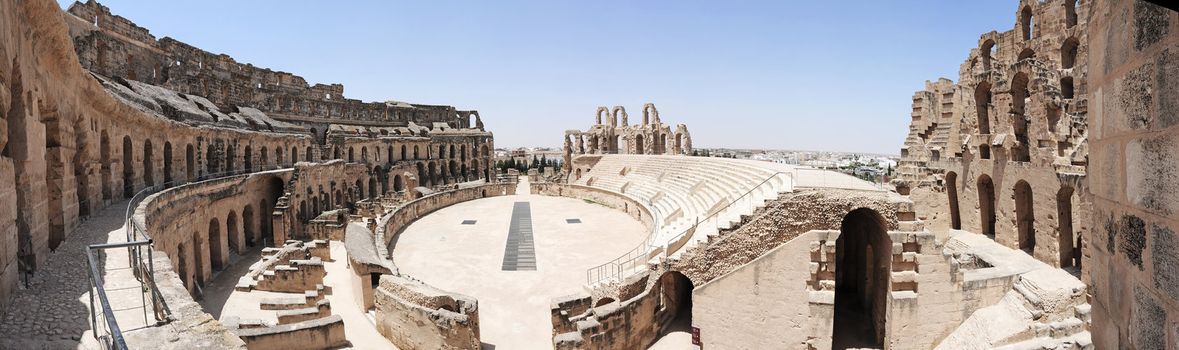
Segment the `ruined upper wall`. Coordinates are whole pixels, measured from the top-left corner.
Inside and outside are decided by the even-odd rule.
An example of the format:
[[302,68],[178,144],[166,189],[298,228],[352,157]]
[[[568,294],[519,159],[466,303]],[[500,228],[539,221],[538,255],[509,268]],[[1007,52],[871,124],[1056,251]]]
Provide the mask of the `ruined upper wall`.
[[68,8],[67,21],[77,54],[84,68],[103,76],[129,79],[167,88],[181,93],[201,96],[224,108],[239,106],[256,108],[278,119],[314,123],[341,123],[377,126],[405,126],[411,121],[421,125],[444,123],[451,128],[483,128],[477,111],[463,111],[451,106],[412,104],[394,101],[380,102],[365,102],[344,97],[343,84],[310,84],[301,76],[238,62],[228,55],[209,52],[168,37],[157,40],[149,31],[120,16],[113,15],[107,7],[93,0],[84,3],[76,2]]

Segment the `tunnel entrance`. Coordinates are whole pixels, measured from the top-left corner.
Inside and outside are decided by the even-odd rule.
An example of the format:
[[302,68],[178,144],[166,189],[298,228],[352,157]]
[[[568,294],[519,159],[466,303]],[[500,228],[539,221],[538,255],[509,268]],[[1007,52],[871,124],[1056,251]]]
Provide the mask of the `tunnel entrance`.
[[832,349],[865,348],[882,348],[885,338],[888,295],[890,279],[892,243],[882,216],[872,209],[862,208],[849,212],[842,221],[840,235],[836,243],[836,279],[834,327],[832,342]]

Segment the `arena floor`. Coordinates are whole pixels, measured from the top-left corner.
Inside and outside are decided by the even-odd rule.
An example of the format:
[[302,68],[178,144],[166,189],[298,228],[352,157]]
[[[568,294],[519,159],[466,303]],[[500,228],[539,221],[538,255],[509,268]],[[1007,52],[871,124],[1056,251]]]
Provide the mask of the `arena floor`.
[[[478,298],[481,336],[485,349],[552,349],[550,303],[553,298],[583,291],[587,268],[609,261],[641,243],[647,233],[641,224],[620,211],[580,200],[527,194],[527,183],[522,183],[516,195],[480,199],[457,204],[430,214],[408,226],[395,243],[391,256],[401,272],[441,289]],[[504,271],[504,259],[514,208],[518,202],[529,202],[536,270]],[[582,223],[568,223],[566,219],[580,219]],[[463,225],[463,220],[475,220],[474,224]]]

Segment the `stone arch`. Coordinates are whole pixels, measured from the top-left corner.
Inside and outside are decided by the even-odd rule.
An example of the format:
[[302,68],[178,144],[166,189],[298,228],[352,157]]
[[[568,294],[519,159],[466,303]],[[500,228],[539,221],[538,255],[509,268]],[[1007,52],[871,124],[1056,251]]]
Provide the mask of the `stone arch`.
[[1026,59],[1035,59],[1035,52],[1032,48],[1028,47],[1030,48],[1025,48],[1021,50],[1017,57],[1017,62],[1022,61]]
[[[264,145],[260,150],[260,168],[265,168],[269,167],[270,164],[269,159],[268,150]],[[248,151],[247,154],[251,154]]]
[[643,135],[641,134],[636,134],[634,138],[635,142],[635,151],[634,149],[635,154],[645,154],[644,141]]
[[1030,142],[1028,137],[1029,123],[1026,111],[1026,99],[1030,97],[1029,84],[1029,79],[1027,73],[1021,71],[1016,73],[1011,80],[1011,88],[1010,92],[1012,99],[1012,123],[1017,145],[1013,147],[1012,154],[1012,161],[1026,162],[1030,161]]
[[416,159],[421,159],[420,156],[419,147],[418,145],[414,145],[413,152],[413,159],[418,160]]
[[994,239],[996,230],[995,227],[996,220],[995,213],[995,200],[994,185],[992,180],[988,175],[984,174],[979,177],[976,187],[978,192],[979,201],[980,223],[981,233],[993,239]]
[[123,139],[123,178],[124,198],[131,198],[134,194],[134,176],[133,151],[133,145],[130,137],[126,135]]
[[113,198],[113,190],[111,185],[113,175],[111,165],[111,149],[110,140],[107,130],[102,130],[100,138],[100,159],[102,191],[102,196],[104,200],[109,200]]
[[989,71],[991,68],[991,60],[993,59],[995,48],[995,41],[992,39],[986,39],[980,47],[979,50],[979,55],[982,59],[982,63],[985,71]]
[[1077,14],[1077,0],[1067,0],[1062,4],[1065,8],[1065,12],[1066,28],[1070,28],[1076,25],[1078,21]]
[[945,181],[949,203],[951,222],[951,229],[961,229],[961,222],[959,206],[959,201],[957,189],[957,174],[951,171],[946,174]]
[[362,146],[361,151],[361,161],[365,163],[368,163],[368,159],[369,161],[367,146]]
[[350,164],[351,163],[355,162],[354,151],[354,147],[349,147],[348,150],[348,155],[347,160]]
[[406,160],[407,158],[407,146],[405,145],[401,145],[400,155],[400,159],[398,160]]
[[195,166],[195,151],[193,145],[190,143],[186,145],[185,156],[185,164],[186,180],[190,182],[195,180]]
[[231,144],[227,144],[225,148],[225,171],[232,174],[235,170],[235,166],[236,152],[235,147]]
[[657,282],[657,295],[654,318],[659,328],[660,337],[674,331],[690,332],[692,316],[692,292],[694,288],[694,284],[689,278],[679,271],[669,271],[661,275]]
[[395,161],[395,153],[394,146],[390,144],[390,145],[387,146],[387,163],[392,165]]
[[975,89],[975,94],[976,114],[978,122],[978,130],[979,134],[991,134],[990,126],[989,111],[992,101],[992,95],[990,82],[979,82]]
[[1030,255],[1034,255],[1036,241],[1034,225],[1035,221],[1032,189],[1026,181],[1020,180],[1013,186],[1015,205],[1016,222],[1018,237],[1018,247]]
[[438,164],[435,162],[430,162],[428,172],[429,170],[429,183],[431,186],[440,185],[439,177]]
[[212,218],[209,222],[207,233],[208,243],[208,248],[210,252],[210,265],[213,270],[219,271],[224,269],[228,258],[227,249],[227,240],[223,235],[217,218]]
[[1019,22],[1021,30],[1021,33],[1023,40],[1031,40],[1033,36],[1033,32],[1035,28],[1033,20],[1033,16],[1031,6],[1024,6],[1020,12],[1020,17]]
[[404,186],[405,186],[404,181],[402,175],[395,175],[393,178],[393,186],[394,192],[398,192],[399,193],[405,189]]
[[452,158],[450,159],[456,158],[456,149],[454,145],[452,144],[450,145],[449,146],[449,156],[446,158]]
[[[247,145],[244,150],[244,156],[243,154],[244,162],[244,169],[249,172],[254,170],[253,158],[252,153],[253,155],[253,149],[251,145]],[[267,162],[263,161],[262,168],[266,168],[266,163]],[[267,148],[263,147],[261,148],[264,150]]]
[[676,133],[674,139],[675,144],[674,145],[674,154],[682,154],[683,152],[683,135],[680,133]]
[[290,165],[294,166],[293,165],[298,162],[298,150],[296,146],[291,146],[290,151]]
[[311,146],[307,146],[305,150],[304,155],[305,159],[310,162],[314,162],[315,161],[313,157],[313,147]]
[[[610,117],[610,113],[608,108],[604,106],[599,106],[595,113],[595,125],[602,125],[603,121],[603,116]],[[613,121],[609,124],[612,126],[616,124],[616,121]]]
[[245,238],[238,226],[238,221],[237,214],[232,210],[230,210],[226,218],[226,234],[228,238],[229,251],[239,254],[244,253]]
[[892,242],[887,232],[887,225],[883,217],[873,209],[858,208],[845,215],[841,223],[840,234],[836,242],[835,310],[832,348],[839,349],[858,347],[883,348],[887,332],[888,294],[890,290],[892,251]]
[[[623,106],[614,106],[611,112],[612,121],[614,126],[628,126],[628,116]],[[619,119],[621,119],[621,124],[618,124]]]
[[194,262],[193,281],[196,286],[204,287],[205,281],[205,277],[204,272],[208,269],[212,269],[209,267],[210,255],[205,253],[206,250],[210,250],[207,238],[201,236],[199,232],[194,232],[192,237],[193,243],[192,245]]
[[418,180],[418,186],[424,186],[422,185],[428,186],[429,181],[429,177],[427,175],[427,171],[424,163],[419,161],[416,165]]
[[459,181],[463,174],[462,173],[457,161],[453,159],[449,161],[449,165],[447,168],[448,178],[451,177],[455,179],[455,181]]
[[172,150],[172,146],[170,142],[166,141],[163,148],[163,165],[164,181],[165,187],[170,185],[173,183]]
[[373,199],[377,198],[379,192],[378,191],[377,178],[374,176],[370,176],[368,180],[368,198]]
[[1069,69],[1075,67],[1078,52],[1079,42],[1075,37],[1067,38],[1062,45],[1060,50],[1061,60],[1061,65],[1063,69]]
[[246,247],[254,247],[257,243],[259,238],[258,235],[258,225],[255,220],[254,207],[250,204],[246,204],[242,210],[242,220],[243,234]]
[[276,167],[281,167],[284,163],[284,159],[283,148],[280,146],[275,146],[274,150],[275,158],[275,163]]
[[1073,225],[1072,198],[1075,191],[1073,187],[1065,185],[1061,187],[1057,194],[1057,211],[1058,223],[1057,228],[1058,232],[1058,236],[1060,267],[1080,266],[1080,256],[1079,245],[1074,238]]

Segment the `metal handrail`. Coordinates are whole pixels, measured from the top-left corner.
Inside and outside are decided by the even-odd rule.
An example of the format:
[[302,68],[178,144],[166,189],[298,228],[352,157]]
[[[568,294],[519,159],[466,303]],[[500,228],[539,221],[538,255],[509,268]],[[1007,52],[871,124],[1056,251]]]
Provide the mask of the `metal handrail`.
[[[133,214],[138,206],[148,195],[174,187],[180,184],[193,182],[186,179],[182,181],[169,181],[143,188],[131,197],[125,210],[126,242],[88,245],[87,260],[89,268],[89,281],[91,285],[91,325],[95,339],[101,342],[109,341],[109,348],[121,350],[128,348],[112,309],[103,284],[102,275],[99,271],[95,256],[96,251],[108,249],[128,248],[130,267],[141,284],[150,291],[153,310],[157,321],[170,320],[172,315],[154,279],[154,267],[153,250],[151,246],[154,242],[147,229],[133,219]],[[195,182],[214,180],[251,173],[279,169],[278,165],[255,169],[247,168],[198,176]],[[95,298],[99,302],[102,317],[107,329],[108,339],[102,339],[99,333],[97,319],[99,314],[95,307]],[[147,301],[143,299],[146,322]],[[147,255],[146,267],[143,259],[143,250]]]
[[[643,243],[619,257],[609,262],[587,269],[587,284],[593,285],[604,280],[621,277],[625,266],[629,265],[633,268],[636,260],[645,257],[650,260],[650,252],[659,247],[664,247],[663,256],[665,257],[671,254],[668,248],[671,242],[675,241],[690,233],[694,233],[701,221],[698,217],[695,224],[658,245],[651,245],[652,241],[656,236],[660,226],[658,216],[653,215],[653,230]],[[762,181],[731,201],[723,207],[719,208],[704,218],[705,221],[727,210],[739,201],[780,175],[789,175],[787,179],[793,179],[793,173],[780,171],[772,174]],[[648,199],[648,207],[657,212],[657,208]],[[641,249],[641,253],[636,253]]]

